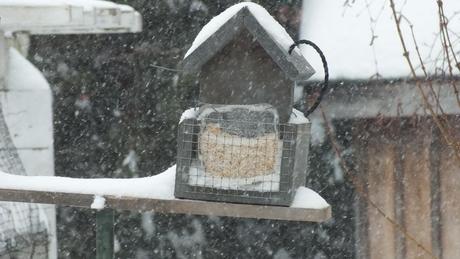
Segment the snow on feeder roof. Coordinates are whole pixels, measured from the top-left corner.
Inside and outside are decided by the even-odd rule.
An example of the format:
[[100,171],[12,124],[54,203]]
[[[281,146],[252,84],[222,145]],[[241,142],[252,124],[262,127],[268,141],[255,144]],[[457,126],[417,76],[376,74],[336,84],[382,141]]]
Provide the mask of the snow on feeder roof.
[[23,31],[33,34],[69,34],[106,33],[139,32],[142,28],[142,20],[141,15],[130,6],[118,4],[106,1],[88,0],[2,0],[0,3],[0,30],[7,31]]
[[[289,48],[294,42],[284,28],[261,6],[254,3],[246,2],[234,5],[215,17],[207,24],[203,28],[197,36],[184,58],[183,65],[185,72],[197,72],[212,58],[234,39],[240,35],[242,31],[247,30],[263,48],[266,52],[291,80],[300,81],[306,80],[314,74],[314,70],[307,61],[300,51],[296,49],[290,56],[288,53]],[[246,50],[240,49],[241,53]]]

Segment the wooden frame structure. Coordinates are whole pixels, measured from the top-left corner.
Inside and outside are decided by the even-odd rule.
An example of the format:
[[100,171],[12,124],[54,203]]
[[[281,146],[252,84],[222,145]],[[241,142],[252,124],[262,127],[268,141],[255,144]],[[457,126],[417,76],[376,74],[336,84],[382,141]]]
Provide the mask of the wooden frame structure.
[[[356,258],[457,258],[460,252],[460,243],[456,242],[460,232],[460,202],[458,198],[460,188],[459,165],[452,150],[445,142],[430,114],[425,108],[424,102],[415,81],[401,80],[357,81],[335,82],[331,93],[325,96],[322,108],[328,119],[341,125],[348,125],[349,142],[343,148],[354,152],[349,161],[353,166],[353,172],[364,193],[356,193],[356,200],[349,206],[354,206],[355,216],[355,244]],[[460,107],[457,102],[456,95],[450,81],[433,78],[432,87],[428,84],[422,84],[421,88],[428,97],[436,114],[449,121],[451,137],[457,142],[460,138],[458,131],[460,127]],[[313,120],[323,121],[319,114],[313,114]],[[407,236],[415,237],[416,243]],[[386,217],[393,220],[394,225]]]

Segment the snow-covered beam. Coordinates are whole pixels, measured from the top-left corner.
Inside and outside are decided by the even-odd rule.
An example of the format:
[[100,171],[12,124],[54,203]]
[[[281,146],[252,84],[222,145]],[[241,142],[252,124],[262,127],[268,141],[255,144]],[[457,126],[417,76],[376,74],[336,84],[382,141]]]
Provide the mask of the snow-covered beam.
[[141,15],[130,6],[117,4],[108,1],[86,0],[2,0],[0,3],[0,29],[4,31],[20,31],[32,34],[77,34],[100,33],[140,32],[142,28],[142,20]]
[[95,207],[95,197],[104,199],[105,208],[136,211],[153,211],[157,213],[176,214],[202,215],[207,216],[219,216],[241,218],[249,218],[293,221],[316,222],[323,222],[331,218],[331,207],[319,209],[313,208],[300,208],[243,204],[210,202],[194,200],[164,199],[156,199],[129,197],[121,197],[113,195],[103,196],[96,196],[88,194],[72,193],[64,193],[40,191],[5,189],[0,189],[0,200],[20,202],[28,202],[48,204],[58,204],[62,206],[68,206],[88,208]]
[[61,177],[33,176],[21,176],[7,174],[0,172],[0,200],[9,201],[53,204],[100,209],[106,208],[139,211],[154,211],[158,213],[186,214],[199,215],[284,220],[295,221],[323,222],[331,218],[331,207],[319,194],[305,187],[299,187],[291,207],[242,204],[202,201],[196,200],[178,199],[174,198],[174,184],[176,167],[174,166],[159,175],[143,178],[121,179],[82,179]]

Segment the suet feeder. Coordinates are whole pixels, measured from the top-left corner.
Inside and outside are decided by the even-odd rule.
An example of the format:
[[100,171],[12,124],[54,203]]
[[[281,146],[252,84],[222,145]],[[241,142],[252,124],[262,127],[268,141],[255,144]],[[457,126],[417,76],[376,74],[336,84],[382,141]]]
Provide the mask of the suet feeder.
[[180,122],[178,136],[178,152],[175,191],[176,197],[181,198],[229,202],[290,206],[298,186],[305,186],[310,133],[310,124],[303,114],[293,109],[294,95],[294,82],[306,80],[315,72],[298,49],[289,54],[288,50],[293,41],[279,23],[260,5],[246,3],[231,7],[208,23],[198,35],[183,61],[184,72],[199,74],[200,92],[200,104],[193,116],[189,116]]

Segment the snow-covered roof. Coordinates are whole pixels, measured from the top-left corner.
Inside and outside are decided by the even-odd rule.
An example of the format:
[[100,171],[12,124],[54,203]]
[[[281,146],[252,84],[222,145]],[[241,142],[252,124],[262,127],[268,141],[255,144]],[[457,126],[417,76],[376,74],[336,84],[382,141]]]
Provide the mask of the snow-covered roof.
[[294,42],[284,28],[261,6],[254,3],[244,2],[232,6],[214,18],[207,24],[203,28],[197,36],[184,57],[183,66],[186,72],[196,72],[245,28],[258,42],[270,56],[286,74],[290,78],[294,80],[306,80],[315,72],[297,48],[289,56],[288,49]]
[[[328,60],[330,72],[330,76],[334,79],[368,79],[378,73],[385,78],[396,78],[407,77],[410,71],[403,56],[403,52],[392,15],[389,1],[347,1],[347,5],[342,1],[304,0],[301,31],[301,38],[312,40],[322,48]],[[442,53],[442,48],[439,42],[439,27],[437,1],[431,0],[409,0],[405,1],[395,1],[397,11],[404,14],[401,24],[409,49],[410,56],[417,66],[419,64],[407,19],[412,23],[415,35],[423,58],[426,62],[428,70],[432,73],[440,71],[435,68],[443,67],[446,72],[446,65],[439,58]],[[460,37],[457,32],[460,27],[460,0],[443,0],[445,13],[449,20],[449,25],[452,39],[458,50]],[[304,53],[313,67],[322,67],[316,53],[304,51]],[[313,78],[322,79],[322,73],[317,73]],[[418,74],[422,75],[421,68],[417,67]]]
[[142,25],[141,15],[130,6],[113,3],[108,1],[90,0],[2,0],[0,3],[0,30],[7,31],[24,31],[34,34],[67,34],[100,33],[135,32],[141,31]]

